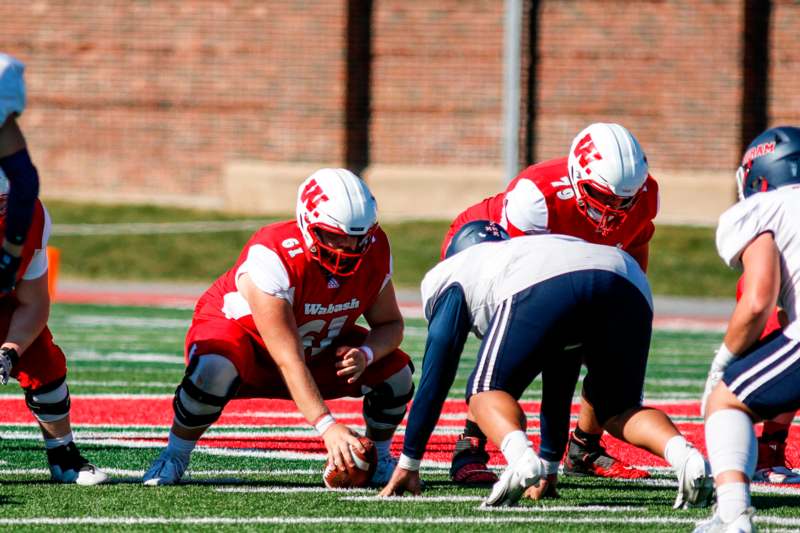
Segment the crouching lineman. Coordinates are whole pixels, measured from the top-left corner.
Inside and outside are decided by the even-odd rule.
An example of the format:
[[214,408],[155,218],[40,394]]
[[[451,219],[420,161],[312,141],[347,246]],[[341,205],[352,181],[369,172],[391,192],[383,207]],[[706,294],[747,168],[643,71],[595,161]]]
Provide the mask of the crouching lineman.
[[0,383],[6,385],[10,377],[17,379],[25,394],[26,403],[41,428],[52,478],[56,482],[94,485],[107,480],[107,475],[82,457],[73,440],[69,416],[70,399],[66,381],[66,362],[64,354],[54,342],[47,325],[50,307],[47,276],[48,266],[46,247],[50,231],[50,219],[46,210],[36,197],[38,189],[38,176],[28,154],[25,140],[14,117],[22,112],[24,105],[24,88],[21,63],[6,55],[0,54],[0,177],[0,232],[5,232],[6,240],[0,253],[0,363]]
[[[663,412],[640,405],[651,333],[652,311],[650,289],[642,270],[629,255],[613,247],[592,244],[564,235],[535,235],[497,242],[482,242],[461,251],[434,267],[421,283],[426,313],[443,304],[451,309],[451,319],[458,331],[473,328],[483,336],[476,367],[469,378],[467,396],[469,407],[482,431],[498,446],[509,463],[484,504],[491,506],[512,505],[546,473],[546,466],[533,450],[524,430],[525,418],[517,400],[549,360],[563,360],[567,371],[574,374],[575,360],[581,353],[588,370],[582,394],[592,406],[604,428],[618,438],[665,458],[675,470],[679,481],[675,508],[708,505],[713,489],[705,459],[683,437]],[[402,455],[398,469],[419,466]],[[563,394],[572,395],[575,382]],[[401,471],[396,477],[411,477]]]
[[[468,208],[454,219],[442,244],[442,258],[456,230],[469,221],[487,219],[499,224],[513,237],[532,234],[555,233],[575,236],[592,243],[616,246],[631,254],[645,272],[648,264],[649,242],[655,231],[653,220],[658,211],[659,197],[657,181],[650,175],[645,153],[633,134],[620,124],[594,123],[583,129],[573,140],[567,157],[541,162],[524,169],[502,192]],[[541,456],[549,461],[560,462],[567,446],[563,472],[567,475],[634,479],[650,477],[647,471],[629,466],[608,454],[601,442],[603,431],[589,405],[581,399],[581,408],[574,431],[569,433],[569,425],[542,434]],[[468,416],[462,435],[456,443],[450,474],[456,483],[496,482],[497,478],[486,466],[485,436]],[[543,377],[549,373],[545,367]]]
[[[720,216],[716,239],[719,254],[729,266],[743,270],[742,295],[733,312],[722,344],[712,366],[723,369],[721,381],[713,389],[705,404],[705,430],[708,453],[717,489],[717,509],[712,518],[698,525],[697,532],[753,530],[749,485],[756,467],[757,443],[752,426],[754,422],[798,409],[800,405],[800,323],[798,319],[800,292],[797,281],[800,276],[800,205],[800,127],[776,127],[763,132],[747,148],[737,175],[740,201]],[[759,341],[759,337],[776,305],[786,313],[786,324],[783,329]]]
[[[322,436],[330,459],[340,468],[353,465],[349,446],[363,451],[355,432],[335,420],[322,400],[347,396],[364,396],[363,410],[367,436],[374,441],[380,458],[372,483],[386,483],[396,464],[389,451],[390,442],[413,394],[411,359],[398,348],[403,336],[403,323],[391,281],[392,263],[388,239],[377,224],[377,204],[363,180],[345,169],[322,169],[309,176],[299,187],[295,220],[267,225],[254,234],[231,269],[220,277],[199,300],[186,340],[187,371],[174,397],[174,419],[167,446],[145,474],[144,485],[168,485],[180,482],[197,441],[218,418],[230,398],[292,398],[303,415]],[[371,329],[365,330],[354,323],[363,314]]]

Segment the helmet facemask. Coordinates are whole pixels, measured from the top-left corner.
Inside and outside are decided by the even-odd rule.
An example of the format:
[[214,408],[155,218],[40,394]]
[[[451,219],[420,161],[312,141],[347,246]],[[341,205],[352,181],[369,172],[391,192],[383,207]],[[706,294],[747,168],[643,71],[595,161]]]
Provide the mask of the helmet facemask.
[[[315,224],[308,227],[313,243],[310,249],[311,256],[318,261],[320,265],[334,275],[344,277],[353,275],[359,267],[373,240],[373,236],[376,226],[371,227],[365,235],[357,236],[351,236],[338,229],[322,224]],[[356,246],[350,250],[333,246],[326,243],[326,233],[352,237],[357,237]]]
[[603,189],[599,184],[592,180],[575,180],[576,204],[579,210],[596,228],[604,236],[615,230],[625,219],[640,197],[640,191],[630,197],[617,196],[607,189]]

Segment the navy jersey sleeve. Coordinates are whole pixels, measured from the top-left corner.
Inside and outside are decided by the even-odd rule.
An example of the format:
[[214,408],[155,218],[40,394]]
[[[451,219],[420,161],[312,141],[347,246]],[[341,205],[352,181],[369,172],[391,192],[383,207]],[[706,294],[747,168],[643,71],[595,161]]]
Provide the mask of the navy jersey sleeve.
[[421,376],[408,421],[404,441],[403,453],[411,459],[421,459],[440,414],[455,377],[463,348],[472,326],[469,311],[462,288],[458,285],[452,285],[442,292],[434,305],[430,318]]
[[32,220],[35,202],[39,192],[39,178],[26,148],[8,156],[0,159],[0,165],[9,182],[9,190],[7,204],[5,238],[10,242],[17,245],[23,244]]

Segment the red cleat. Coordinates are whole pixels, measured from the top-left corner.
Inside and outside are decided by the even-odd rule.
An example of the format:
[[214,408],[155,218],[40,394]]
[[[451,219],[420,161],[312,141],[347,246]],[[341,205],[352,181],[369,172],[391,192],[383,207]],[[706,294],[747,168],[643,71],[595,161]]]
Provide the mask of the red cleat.
[[456,484],[471,485],[490,485],[498,482],[498,477],[487,465],[489,457],[485,449],[485,442],[476,437],[468,437],[462,434],[456,444],[450,470],[450,477]]
[[647,471],[630,466],[609,455],[600,443],[585,443],[576,438],[573,432],[570,436],[567,456],[564,461],[563,468],[564,475],[572,476],[601,477],[607,478],[640,479],[652,477]]

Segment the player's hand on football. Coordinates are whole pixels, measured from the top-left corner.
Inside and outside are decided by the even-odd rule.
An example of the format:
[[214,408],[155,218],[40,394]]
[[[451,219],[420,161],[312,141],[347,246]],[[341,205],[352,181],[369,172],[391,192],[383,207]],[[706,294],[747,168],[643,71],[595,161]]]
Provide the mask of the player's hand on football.
[[401,496],[407,491],[416,496],[420,495],[422,491],[422,486],[419,471],[415,470],[408,470],[398,466],[395,469],[391,478],[387,484],[379,494],[380,497]]
[[523,497],[533,500],[540,500],[546,498],[558,498],[560,497],[556,489],[557,483],[557,474],[549,474],[540,479],[539,483],[533,486],[531,486],[524,492]]
[[337,376],[343,377],[347,376],[347,383],[351,384],[357,381],[363,373],[367,366],[367,356],[361,349],[347,346],[340,346],[336,351],[336,356],[341,359],[336,364],[337,372]]
[[21,258],[13,255],[4,248],[0,246],[0,297],[9,293],[14,289],[16,281],[17,272],[21,262]]
[[359,441],[356,433],[343,424],[335,423],[327,429],[322,436],[328,453],[328,460],[332,462],[338,470],[344,470],[348,467],[353,468],[355,465],[350,451],[350,447],[357,449],[359,452],[364,453],[365,449]]

